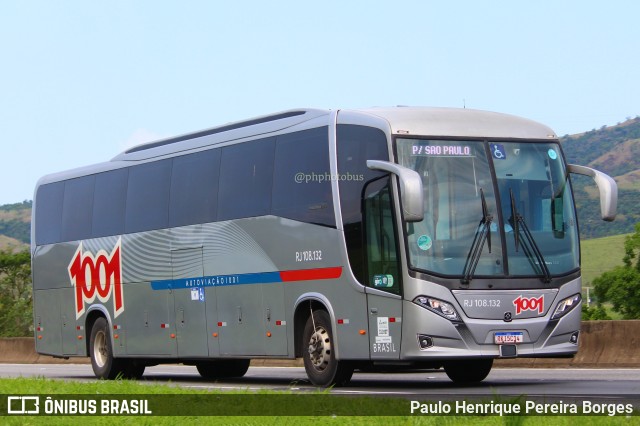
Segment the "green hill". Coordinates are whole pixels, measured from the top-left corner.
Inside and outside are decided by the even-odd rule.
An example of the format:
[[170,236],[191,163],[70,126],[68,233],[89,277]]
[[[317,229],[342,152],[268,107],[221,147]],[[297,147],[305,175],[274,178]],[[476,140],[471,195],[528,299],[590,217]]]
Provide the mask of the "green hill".
[[30,242],[30,229],[32,201],[24,201],[26,202],[4,205],[0,206],[0,249],[15,248],[20,248],[27,247]]
[[633,232],[635,224],[640,222],[640,116],[614,126],[606,127],[580,134],[564,136],[561,141],[568,163],[592,167],[608,174],[616,180],[619,188],[618,215],[614,222],[605,224],[600,220],[598,192],[592,179],[582,176],[571,176],[576,199],[581,237],[586,239]]
[[640,138],[640,116],[613,126],[604,126],[598,130],[594,129],[588,132],[574,135],[565,135],[561,140],[567,159],[569,163],[579,162],[584,165],[589,165],[613,176],[618,176],[640,168],[640,157],[629,156],[630,149],[640,154],[640,148],[637,143]]

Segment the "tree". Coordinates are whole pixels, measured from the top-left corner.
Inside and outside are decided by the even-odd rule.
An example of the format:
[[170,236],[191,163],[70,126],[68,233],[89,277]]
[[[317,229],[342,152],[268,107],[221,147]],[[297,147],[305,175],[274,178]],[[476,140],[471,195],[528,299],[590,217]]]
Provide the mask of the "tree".
[[624,264],[604,273],[593,281],[595,294],[599,304],[606,301],[612,303],[612,309],[622,315],[624,319],[640,319],[640,223],[635,225],[635,233],[625,238],[624,246],[625,252],[623,259]]
[[611,317],[607,314],[605,309],[603,308],[601,304],[591,307],[586,306],[588,305],[583,304],[582,309],[582,320],[611,320]]
[[7,337],[18,337],[31,335],[33,331],[32,293],[30,255],[28,250],[16,253],[0,250],[0,336]]

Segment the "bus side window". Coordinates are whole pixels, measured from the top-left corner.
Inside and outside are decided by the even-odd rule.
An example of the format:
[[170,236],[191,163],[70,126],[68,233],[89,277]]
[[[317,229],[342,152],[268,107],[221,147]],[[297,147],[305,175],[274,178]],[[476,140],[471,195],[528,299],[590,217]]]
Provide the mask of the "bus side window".
[[171,185],[169,215],[169,226],[173,227],[211,222],[215,221],[217,217],[218,185],[221,152],[218,148],[174,158],[171,179]]
[[129,172],[129,178],[127,192],[125,223],[125,232],[129,233],[160,229],[168,227],[169,203],[169,194],[172,163],[172,159],[168,159],[143,164],[132,167]]
[[380,129],[358,125],[340,124],[337,128],[337,156],[339,177],[345,177],[339,180],[339,188],[340,202],[345,240],[350,267],[355,278],[363,285],[369,283],[366,274],[362,203],[363,189],[368,182],[385,175],[382,171],[369,169],[366,164],[367,160],[389,160],[386,134]]
[[63,200],[65,186],[64,182],[57,182],[38,187],[35,206],[36,210],[36,245],[42,245],[54,243],[61,241],[61,237]]
[[124,168],[96,174],[95,185],[95,192],[93,208],[92,227],[92,237],[99,237],[123,234],[125,228],[126,202],[129,168]]
[[69,241],[87,239],[92,237],[92,221],[94,198],[95,175],[91,175],[69,180],[65,182],[65,188],[62,215],[62,233],[61,237],[62,241]]
[[395,230],[393,212],[390,191],[390,178],[387,176],[371,182],[365,187],[363,203],[365,234],[366,261],[368,285],[374,288],[400,295],[400,280],[398,259],[397,238]]
[[271,211],[273,215],[303,222],[335,227],[335,215],[333,206],[329,156],[328,133],[327,127],[320,127],[278,136],[276,143]]
[[220,221],[250,217],[262,216],[270,214],[271,208],[271,200],[275,147],[275,137],[263,139],[222,147],[220,164],[218,198],[217,203],[217,220]]

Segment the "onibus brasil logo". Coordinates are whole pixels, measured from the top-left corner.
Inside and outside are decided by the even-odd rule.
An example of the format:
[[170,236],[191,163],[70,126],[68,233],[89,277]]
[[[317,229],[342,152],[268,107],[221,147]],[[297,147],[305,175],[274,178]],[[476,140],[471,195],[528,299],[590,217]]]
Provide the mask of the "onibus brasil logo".
[[101,249],[95,255],[88,251],[84,251],[81,242],[73,257],[68,269],[70,280],[75,289],[76,320],[80,318],[84,313],[87,305],[93,303],[97,297],[100,302],[105,303],[113,296],[113,304],[114,318],[123,312],[124,308],[121,272],[121,239],[120,237],[110,253]]

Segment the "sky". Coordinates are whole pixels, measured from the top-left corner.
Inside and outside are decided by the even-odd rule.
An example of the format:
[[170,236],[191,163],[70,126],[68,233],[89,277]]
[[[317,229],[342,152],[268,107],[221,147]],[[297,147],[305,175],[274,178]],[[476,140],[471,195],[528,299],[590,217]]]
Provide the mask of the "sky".
[[548,124],[560,136],[594,129],[640,115],[640,1],[543,0],[535,1],[392,0],[325,0],[321,2],[283,1],[128,0],[94,1],[5,0],[0,7],[0,205],[31,200],[37,179],[46,174],[107,161],[130,146],[275,112],[302,107],[337,109],[395,105],[465,107],[515,114]]

